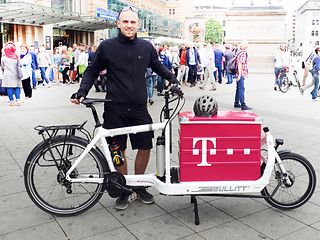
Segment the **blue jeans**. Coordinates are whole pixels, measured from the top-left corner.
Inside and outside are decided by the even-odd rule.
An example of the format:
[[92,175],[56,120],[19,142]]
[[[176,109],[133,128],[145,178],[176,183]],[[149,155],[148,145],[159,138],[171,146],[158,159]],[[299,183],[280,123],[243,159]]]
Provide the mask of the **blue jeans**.
[[312,99],[316,99],[318,95],[319,83],[319,74],[317,73],[313,73],[312,76],[313,76],[314,84],[314,88],[311,93],[312,97]]
[[281,68],[276,67],[274,68],[275,80],[275,85],[278,85],[279,83],[279,79],[278,79],[280,72],[280,70],[283,68],[279,67]]
[[48,85],[49,81],[47,77],[46,74],[47,67],[40,67],[41,77],[42,81],[43,79]]
[[245,90],[244,83],[245,77],[242,76],[238,82],[237,80],[237,85],[236,89],[235,100],[234,104],[236,105],[240,105],[242,107],[246,106],[244,95]]
[[157,81],[157,91],[158,93],[162,93],[162,92],[164,88],[164,79],[160,76],[158,76]]
[[32,70],[32,86],[34,89],[37,85],[37,82],[35,72],[35,70]]
[[227,79],[227,83],[231,84],[233,81],[233,75],[227,72],[226,73]]
[[14,101],[14,97],[13,96],[15,95],[16,100],[20,100],[20,91],[21,93],[20,87],[14,87],[16,88],[9,87],[11,88],[7,88],[7,93],[10,101]]
[[[214,66],[218,69],[215,71],[214,77],[215,75],[215,80],[216,82],[219,81],[217,82],[222,83],[222,65],[216,65]],[[217,71],[218,73],[218,80],[217,77]]]
[[147,95],[148,99],[152,99],[153,95],[153,91],[155,82],[158,78],[158,75],[153,75],[151,76],[146,79],[147,83]]

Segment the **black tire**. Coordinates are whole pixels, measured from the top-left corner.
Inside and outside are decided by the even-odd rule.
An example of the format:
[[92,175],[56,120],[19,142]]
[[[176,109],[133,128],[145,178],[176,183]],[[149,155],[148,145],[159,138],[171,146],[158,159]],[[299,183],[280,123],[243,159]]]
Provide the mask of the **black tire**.
[[[79,214],[87,210],[97,203],[102,196],[105,187],[104,182],[100,184],[92,183],[72,183],[64,181],[63,177],[56,165],[54,159],[56,159],[60,168],[64,168],[65,173],[74,161],[83,151],[88,144],[88,140],[73,136],[55,136],[51,141],[50,145],[44,142],[40,143],[32,150],[27,159],[24,169],[24,180],[26,190],[29,196],[36,205],[44,211],[51,214],[59,216],[71,216]],[[92,148],[91,150],[79,164],[73,172],[73,178],[81,177],[83,174],[90,175],[94,175],[103,178],[108,169],[105,159],[101,152],[98,148]],[[67,193],[67,184],[72,192]]]
[[[311,164],[307,159],[300,155],[295,153],[289,152],[284,152],[279,154],[280,157],[288,174],[290,179],[294,183],[290,186],[286,185],[282,178],[281,179],[282,174],[279,168],[276,164],[272,173],[269,183],[260,193],[264,196],[269,196],[281,180],[281,185],[273,197],[264,199],[271,205],[276,208],[286,210],[297,208],[301,206],[307,202],[311,197],[314,192],[316,185],[316,176],[315,171]],[[266,164],[264,162],[262,165],[262,174]]]
[[284,93],[285,93],[289,90],[290,84],[290,82],[287,76],[285,74],[284,76],[280,76],[279,78],[278,85],[280,91]]

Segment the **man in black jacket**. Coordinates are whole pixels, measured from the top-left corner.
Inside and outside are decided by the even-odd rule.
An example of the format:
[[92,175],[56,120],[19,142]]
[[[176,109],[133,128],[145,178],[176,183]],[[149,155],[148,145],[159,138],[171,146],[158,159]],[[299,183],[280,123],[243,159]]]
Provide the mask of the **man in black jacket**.
[[[175,77],[159,60],[156,50],[150,42],[137,38],[136,34],[139,27],[138,11],[132,7],[125,7],[119,14],[117,25],[119,32],[118,37],[103,41],[98,47],[92,64],[86,69],[79,89],[75,97],[70,101],[79,104],[88,93],[100,71],[106,69],[107,71],[106,97],[112,101],[105,104],[103,117],[104,121],[103,127],[108,129],[152,123],[152,119],[147,110],[147,95],[145,74],[147,67],[151,67],[154,72],[173,83],[178,83]],[[135,174],[144,174],[146,168],[149,160],[152,144],[153,132],[143,132],[145,133],[129,134],[132,149],[138,149],[135,161]],[[124,175],[127,175],[127,162],[125,153],[127,138],[127,134],[106,139],[109,144],[115,142],[120,145],[125,161],[124,165],[116,169]],[[150,204],[154,202],[153,196],[144,189],[142,190],[136,190],[137,196],[143,203]],[[116,201],[116,209],[127,209],[129,195],[123,193]]]

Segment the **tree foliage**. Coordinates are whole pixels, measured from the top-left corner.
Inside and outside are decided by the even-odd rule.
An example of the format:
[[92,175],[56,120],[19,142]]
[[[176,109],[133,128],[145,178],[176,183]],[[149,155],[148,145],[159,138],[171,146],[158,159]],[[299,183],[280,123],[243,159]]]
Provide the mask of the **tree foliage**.
[[214,19],[209,19],[205,24],[205,42],[222,43],[223,41],[223,29],[221,23]]

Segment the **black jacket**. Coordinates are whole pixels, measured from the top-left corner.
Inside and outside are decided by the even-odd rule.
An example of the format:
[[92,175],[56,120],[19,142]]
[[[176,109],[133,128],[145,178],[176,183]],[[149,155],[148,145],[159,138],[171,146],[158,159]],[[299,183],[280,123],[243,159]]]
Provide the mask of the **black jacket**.
[[156,50],[150,42],[137,38],[131,40],[119,33],[118,37],[103,41],[98,47],[91,65],[85,71],[80,87],[78,91],[78,95],[83,96],[87,95],[95,80],[98,77],[101,70],[107,69],[107,83],[106,81],[107,94],[106,98],[111,99],[111,104],[127,106],[133,106],[131,107],[146,105],[147,100],[146,81],[145,77],[146,69],[149,67],[160,76],[173,82],[176,81],[174,76],[159,60]]

